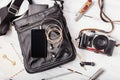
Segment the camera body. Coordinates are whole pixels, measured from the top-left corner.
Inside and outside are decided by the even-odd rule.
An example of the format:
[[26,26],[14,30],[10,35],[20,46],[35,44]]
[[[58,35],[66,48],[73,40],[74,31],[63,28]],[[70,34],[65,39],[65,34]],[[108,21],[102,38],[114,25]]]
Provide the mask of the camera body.
[[109,36],[104,33],[102,33],[94,31],[86,31],[82,33],[79,35],[79,43],[78,47],[82,49],[84,49],[96,52],[97,53],[101,53],[105,54],[109,56],[112,56],[113,51],[116,43],[116,41]]

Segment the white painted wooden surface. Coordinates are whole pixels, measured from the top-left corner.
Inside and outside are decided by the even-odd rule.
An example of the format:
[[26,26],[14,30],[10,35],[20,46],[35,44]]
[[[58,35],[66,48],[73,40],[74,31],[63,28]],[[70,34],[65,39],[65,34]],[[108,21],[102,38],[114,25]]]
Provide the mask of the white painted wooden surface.
[[[0,37],[0,80],[8,80],[6,79],[14,75],[20,71],[23,70],[22,72],[17,75],[13,77],[13,80],[40,80],[43,78],[47,78],[56,75],[68,72],[65,68],[59,68],[59,67],[49,70],[40,73],[34,74],[29,74],[24,70],[23,62],[21,61],[22,57],[21,52],[19,45],[19,44],[16,31],[15,30],[13,25],[7,35],[3,36]],[[87,61],[92,61],[96,63],[96,66],[94,67],[87,67],[86,66],[87,70],[86,72],[79,64],[80,61],[78,57],[73,61],[67,64],[63,65],[63,67],[68,67],[83,73],[89,76],[90,76],[96,72],[101,67],[105,69],[105,70],[104,74],[99,77],[99,80],[120,80],[120,75],[119,77],[120,71],[120,51],[120,47],[114,49],[113,56],[111,57],[105,56],[107,55],[96,54],[93,52],[88,51],[80,49],[77,48],[77,45],[75,45],[78,54],[79,54]],[[79,31],[84,28],[89,28],[89,27],[102,29],[106,30],[110,30],[111,29],[111,25],[102,21],[99,16],[100,11],[97,2],[97,0],[93,0],[93,4],[86,14],[87,15],[94,17],[95,18],[89,18],[84,16],[77,22],[75,22],[75,15],[78,10],[82,7],[87,0],[63,0],[65,1],[64,6],[64,14],[66,18],[69,29],[74,43],[75,43],[75,39],[78,35]],[[114,20],[120,20],[120,10],[119,12],[120,4],[120,0],[105,0],[105,11],[110,18]],[[83,76],[73,73],[75,74],[72,74],[57,78],[53,79],[54,80],[87,80],[89,79],[84,76]],[[116,23],[115,25],[115,29],[110,35],[120,42],[120,36],[119,38],[120,30],[120,23]],[[27,9],[28,8],[28,4],[27,0],[25,0],[19,12],[19,15],[24,13]],[[40,4],[44,4],[48,3],[51,7],[53,4],[54,3],[50,0],[34,0],[35,3]],[[3,54],[7,54],[7,55],[10,59],[15,61],[17,62],[16,66],[10,65],[12,64],[8,61],[3,59],[2,56]],[[11,0],[0,0],[0,8],[8,4]],[[11,46],[11,42],[13,44],[14,48]],[[15,47],[15,51],[14,49]]]

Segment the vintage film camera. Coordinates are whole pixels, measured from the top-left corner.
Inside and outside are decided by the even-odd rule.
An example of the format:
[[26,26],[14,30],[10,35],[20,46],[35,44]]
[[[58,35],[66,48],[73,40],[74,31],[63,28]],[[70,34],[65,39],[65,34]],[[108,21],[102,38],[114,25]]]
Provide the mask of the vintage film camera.
[[97,53],[101,53],[105,54],[109,56],[112,56],[113,51],[116,44],[116,41],[109,36],[104,33],[96,31],[93,31],[89,30],[88,32],[88,30],[83,32],[79,35],[78,40],[79,38],[79,43],[78,47],[82,49],[84,49],[96,52]]

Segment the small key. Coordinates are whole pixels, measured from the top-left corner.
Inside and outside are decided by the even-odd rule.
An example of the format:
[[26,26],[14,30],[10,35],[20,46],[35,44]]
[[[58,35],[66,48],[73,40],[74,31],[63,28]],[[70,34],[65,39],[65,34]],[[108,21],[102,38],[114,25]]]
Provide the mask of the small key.
[[15,67],[16,63],[16,62],[9,59],[5,53],[2,57],[5,59],[6,59],[12,63],[12,65],[14,65]]

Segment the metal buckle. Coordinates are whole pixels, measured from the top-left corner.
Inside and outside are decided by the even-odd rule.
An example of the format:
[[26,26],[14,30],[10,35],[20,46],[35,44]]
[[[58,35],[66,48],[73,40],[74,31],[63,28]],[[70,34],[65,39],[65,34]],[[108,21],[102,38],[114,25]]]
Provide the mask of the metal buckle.
[[8,8],[8,12],[14,15],[18,12],[17,7],[18,6],[13,5]]

